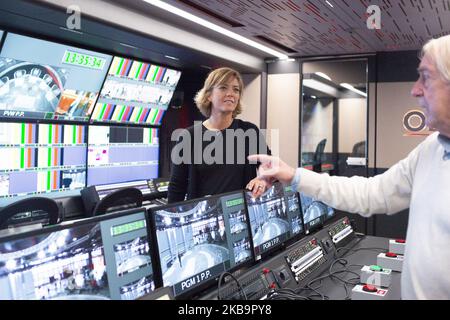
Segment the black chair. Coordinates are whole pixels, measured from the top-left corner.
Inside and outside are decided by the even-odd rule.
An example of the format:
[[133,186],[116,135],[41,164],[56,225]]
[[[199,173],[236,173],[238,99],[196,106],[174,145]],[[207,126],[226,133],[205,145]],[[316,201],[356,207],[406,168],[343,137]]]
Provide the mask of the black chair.
[[13,203],[5,207],[0,210],[0,229],[8,228],[8,221],[17,214],[34,211],[43,211],[47,213],[48,217],[48,224],[52,225],[56,224],[62,220],[61,215],[61,209],[58,205],[55,200],[49,198],[43,197],[31,197]]
[[357,157],[365,157],[366,155],[366,141],[362,141],[357,143],[353,146],[352,152],[352,156]]
[[109,194],[97,203],[93,211],[93,216],[101,215],[112,211],[119,210],[127,208],[137,208],[142,206],[143,198],[142,192],[139,189],[130,187],[131,188],[123,188],[115,191]]
[[314,154],[313,161],[313,171],[318,172],[322,172],[322,160],[327,139],[324,139],[320,141],[316,147],[316,150]]

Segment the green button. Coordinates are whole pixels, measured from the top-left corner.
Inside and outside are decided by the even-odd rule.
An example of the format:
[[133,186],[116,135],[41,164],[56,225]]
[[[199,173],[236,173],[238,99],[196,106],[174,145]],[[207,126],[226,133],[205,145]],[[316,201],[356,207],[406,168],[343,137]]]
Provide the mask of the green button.
[[370,265],[370,270],[373,271],[378,271],[378,272],[382,271],[382,268],[380,266],[376,265],[372,265],[371,267]]

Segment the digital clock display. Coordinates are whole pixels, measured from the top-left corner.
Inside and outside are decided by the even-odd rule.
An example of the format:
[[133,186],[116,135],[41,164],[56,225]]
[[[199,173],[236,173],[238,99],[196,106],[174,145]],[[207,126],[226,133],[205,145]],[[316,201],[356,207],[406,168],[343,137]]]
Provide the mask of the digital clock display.
[[103,70],[104,66],[105,66],[106,60],[102,58],[87,54],[83,53],[73,52],[75,51],[66,50],[62,60],[62,63],[89,68]]

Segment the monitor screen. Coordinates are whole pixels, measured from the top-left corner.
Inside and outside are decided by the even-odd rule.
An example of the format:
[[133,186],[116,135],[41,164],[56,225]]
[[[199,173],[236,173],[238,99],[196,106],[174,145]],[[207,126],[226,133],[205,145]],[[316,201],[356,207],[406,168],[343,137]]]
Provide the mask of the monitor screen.
[[0,205],[17,200],[21,197],[42,194],[50,195],[60,191],[68,191],[67,195],[79,194],[79,189],[85,188],[86,180],[86,127],[81,125],[63,124],[5,123],[0,123],[0,147],[1,151],[0,162]]
[[200,289],[212,281],[224,271],[230,271],[247,262],[252,260],[251,246],[247,222],[244,197],[242,191],[228,194],[213,196],[151,209],[152,228],[155,233],[158,247],[156,251],[160,262],[163,286],[169,286],[173,288],[174,296],[192,296]]
[[0,117],[7,118],[36,119],[50,119],[76,121],[85,121],[89,120],[112,58],[111,56],[100,53],[11,33],[7,33],[0,56]]
[[279,248],[287,241],[303,233],[303,226],[302,217],[298,194],[289,187],[283,187],[280,183],[275,184],[262,195],[258,198],[253,198],[251,192],[246,192],[246,199],[254,250],[255,256],[257,260],[261,259],[263,255],[275,249]]
[[335,212],[333,208],[326,205],[322,202],[318,201],[313,198],[300,193],[302,212],[303,212],[303,217],[306,233],[308,233],[313,229],[321,227],[325,221],[329,219],[334,216]]
[[171,100],[177,84],[181,75],[180,71],[175,70],[148,63],[115,56],[111,65],[105,82],[102,88],[98,102],[96,104],[91,120],[98,122],[111,122],[156,125],[160,125],[163,116]]
[[125,127],[103,126],[89,126],[88,143],[88,177],[87,181],[88,185],[101,185],[155,178],[158,178],[159,160],[159,129],[153,128]]
[[147,233],[145,209],[135,209],[115,214],[102,216],[63,225],[44,228],[34,231],[10,236],[0,239],[0,300],[70,299],[79,300],[83,299],[90,300],[104,299],[125,300],[136,299],[154,291],[153,268],[151,256],[150,238]]

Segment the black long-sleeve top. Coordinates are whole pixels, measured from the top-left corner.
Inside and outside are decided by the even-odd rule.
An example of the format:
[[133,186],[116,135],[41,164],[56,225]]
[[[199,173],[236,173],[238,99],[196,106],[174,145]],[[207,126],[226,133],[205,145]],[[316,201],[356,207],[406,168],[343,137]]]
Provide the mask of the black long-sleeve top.
[[[244,133],[255,133],[257,144],[247,137],[238,154],[238,143],[235,137],[233,148],[227,150],[227,136],[226,129],[219,131],[211,131],[199,123],[186,129],[191,138],[187,138],[183,135],[180,136],[176,145],[177,151],[175,155],[179,155],[189,163],[172,164],[170,182],[168,190],[168,203],[190,199],[244,189],[248,182],[256,177],[257,164],[250,164],[247,159],[247,155],[258,153],[270,153],[264,139],[256,125],[239,119],[234,119],[232,123],[228,129],[237,130],[242,129]],[[189,153],[184,152],[187,145],[193,151]],[[212,159],[208,160],[201,155],[212,155]],[[200,137],[194,136],[194,132],[203,133]],[[209,137],[205,140],[205,135]],[[231,150],[235,151],[230,154]],[[210,160],[214,160],[212,164]]]

